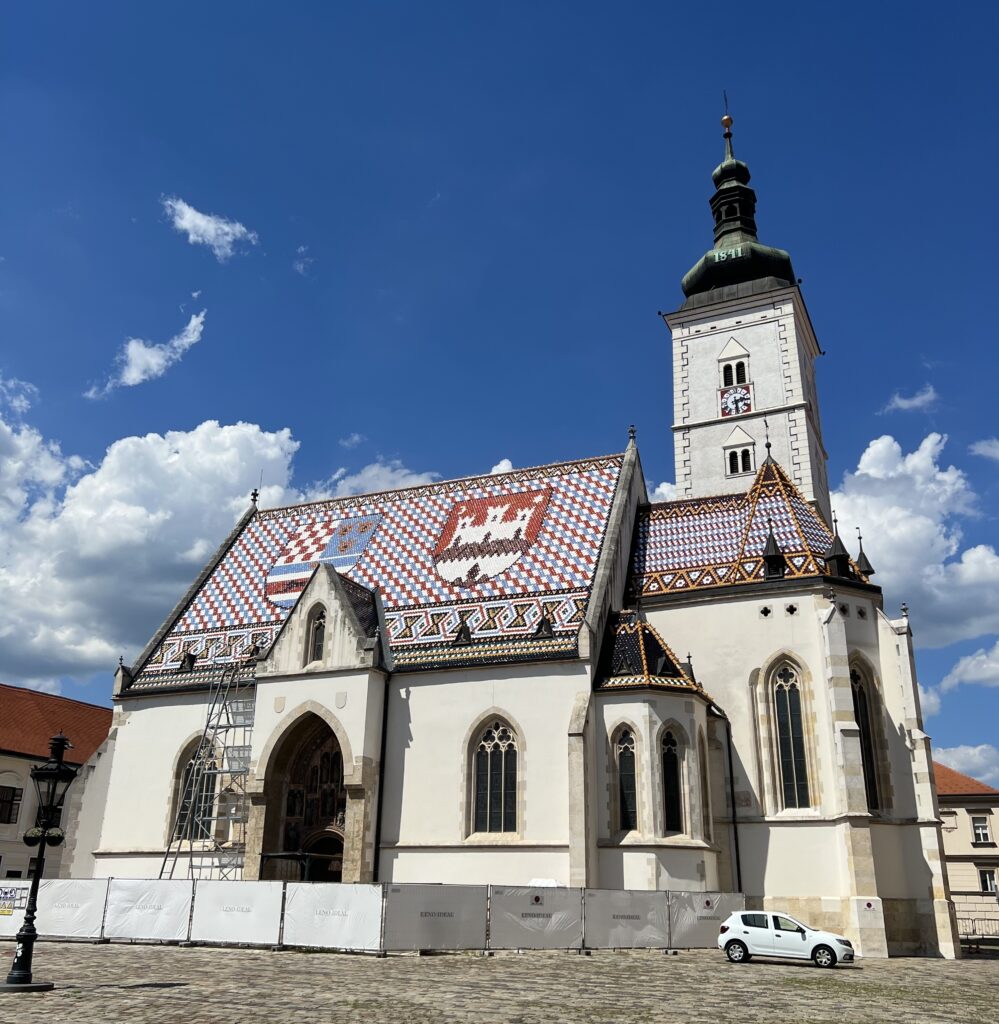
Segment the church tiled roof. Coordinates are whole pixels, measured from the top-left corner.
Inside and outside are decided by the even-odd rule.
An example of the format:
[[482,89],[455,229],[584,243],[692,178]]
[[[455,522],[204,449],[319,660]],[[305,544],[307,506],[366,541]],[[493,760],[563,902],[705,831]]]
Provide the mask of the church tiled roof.
[[688,665],[681,663],[672,650],[651,624],[638,618],[636,612],[624,611],[612,618],[608,626],[608,636],[598,676],[598,689],[657,689],[694,691],[709,699],[690,671]]
[[[748,493],[662,503],[649,506],[640,513],[632,559],[630,588],[633,596],[646,597],[760,581],[766,576],[763,556],[772,523],[773,533],[787,563],[786,578],[816,577],[827,573],[823,556],[833,539],[833,533],[776,462],[769,458],[762,465]],[[867,581],[851,560],[851,570],[859,581]]]
[[[135,669],[134,688],[198,683],[199,675],[267,650],[318,563],[330,565],[349,584],[380,592],[387,637],[397,669],[575,656],[624,456],[618,455],[255,512],[244,519],[143,654]],[[177,682],[184,653],[196,655],[195,670]]]

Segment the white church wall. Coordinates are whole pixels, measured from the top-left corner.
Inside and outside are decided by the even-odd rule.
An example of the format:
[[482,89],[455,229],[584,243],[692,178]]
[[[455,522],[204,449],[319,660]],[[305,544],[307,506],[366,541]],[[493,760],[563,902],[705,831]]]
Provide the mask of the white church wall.
[[114,727],[116,731],[99,848],[94,853],[94,877],[157,877],[172,822],[175,782],[179,759],[189,743],[204,733],[207,709],[207,696],[204,692],[130,698],[116,708]]
[[[461,873],[461,881],[503,881],[507,884],[527,884],[533,877],[553,877],[567,885],[567,870],[553,850],[569,849],[568,727],[577,695],[590,693],[586,667],[580,662],[398,675],[390,680],[387,749],[392,752],[385,766],[380,878],[386,881],[452,881]],[[516,833],[472,833],[471,748],[474,736],[493,719],[501,719],[516,731],[518,754],[518,812]],[[558,868],[558,874],[550,876],[536,872]]]

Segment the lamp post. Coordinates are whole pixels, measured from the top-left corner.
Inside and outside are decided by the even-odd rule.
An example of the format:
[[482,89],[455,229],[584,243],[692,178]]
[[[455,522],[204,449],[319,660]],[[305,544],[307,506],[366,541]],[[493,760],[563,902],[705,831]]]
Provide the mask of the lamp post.
[[54,988],[53,982],[32,982],[32,965],[33,949],[37,934],[34,922],[36,913],[39,884],[44,870],[44,855],[47,846],[57,847],[64,841],[64,831],[55,825],[69,786],[76,777],[78,770],[64,763],[64,753],[71,745],[67,737],[61,733],[50,739],[50,758],[45,764],[33,766],[30,773],[36,790],[38,801],[38,813],[37,826],[25,832],[24,841],[29,847],[38,847],[23,923],[16,937],[15,955],[5,983],[0,991],[45,991]]

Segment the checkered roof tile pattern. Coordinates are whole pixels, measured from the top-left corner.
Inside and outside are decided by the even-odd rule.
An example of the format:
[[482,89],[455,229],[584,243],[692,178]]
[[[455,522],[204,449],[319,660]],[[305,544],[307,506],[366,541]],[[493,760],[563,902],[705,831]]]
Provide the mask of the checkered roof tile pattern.
[[[329,538],[349,520],[366,516],[378,524],[349,568],[341,571],[347,579],[381,593],[392,647],[447,643],[463,618],[475,639],[510,637],[529,638],[544,615],[562,635],[577,632],[593,580],[622,463],[620,455],[402,490],[262,511],[247,524],[147,662],[144,672],[169,671],[185,650],[210,653],[214,660],[240,656],[243,647],[275,635],[290,609],[268,598],[265,582],[275,565],[320,558]],[[434,549],[454,505],[471,498],[488,498],[502,505],[502,497],[538,489],[549,491],[548,507],[536,539],[506,570],[467,586],[448,582],[435,570]]]

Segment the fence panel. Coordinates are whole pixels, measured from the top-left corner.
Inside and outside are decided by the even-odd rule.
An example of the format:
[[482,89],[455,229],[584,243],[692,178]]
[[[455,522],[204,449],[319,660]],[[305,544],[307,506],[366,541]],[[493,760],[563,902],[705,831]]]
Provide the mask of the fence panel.
[[190,880],[166,880],[111,878],[104,924],[104,938],[114,939],[183,941],[188,938],[194,883]]
[[668,900],[666,891],[645,892],[641,891],[585,889],[584,894],[584,943],[587,948],[666,948],[670,946]]
[[484,949],[486,944],[487,904],[487,886],[469,885],[406,884],[386,886],[385,905],[384,948],[388,950],[408,950],[431,949],[439,950]]
[[349,950],[375,951],[381,949],[381,929],[383,892],[380,885],[322,883],[288,883],[286,891],[283,940],[284,945]]
[[280,932],[283,882],[261,881],[200,881],[196,881],[191,934],[191,940],[196,942],[265,945],[277,944]]
[[553,949],[579,949],[583,944],[582,891],[576,888],[490,886],[490,948]]
[[713,948],[716,944],[720,925],[731,913],[745,909],[745,896],[740,893],[676,892],[670,891],[669,896],[670,939],[672,948]]

